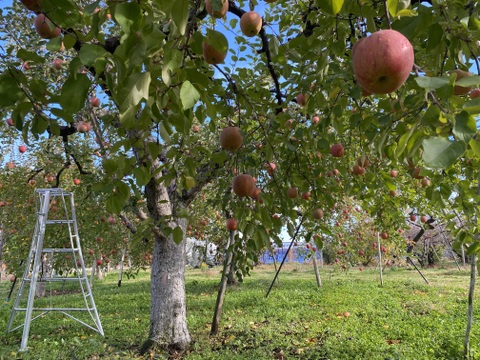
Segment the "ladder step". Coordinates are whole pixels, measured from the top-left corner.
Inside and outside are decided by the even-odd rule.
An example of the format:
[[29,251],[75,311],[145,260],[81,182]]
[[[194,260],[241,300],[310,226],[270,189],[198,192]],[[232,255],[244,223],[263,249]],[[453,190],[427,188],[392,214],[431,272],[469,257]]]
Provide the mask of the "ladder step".
[[45,224],[72,224],[76,221],[72,220],[45,220]]
[[[42,283],[45,282],[71,282],[86,281],[89,279],[86,277],[82,277],[78,278],[76,277],[74,278],[51,278],[37,279],[37,283],[42,282]],[[30,282],[33,281],[29,278],[24,278],[23,280],[26,282]]]
[[[95,310],[95,308],[32,308],[33,311],[91,311]],[[28,309],[26,308],[18,307],[14,307],[13,310],[18,311],[25,311]]]
[[45,253],[72,253],[77,252],[80,250],[77,248],[43,248],[42,252]]

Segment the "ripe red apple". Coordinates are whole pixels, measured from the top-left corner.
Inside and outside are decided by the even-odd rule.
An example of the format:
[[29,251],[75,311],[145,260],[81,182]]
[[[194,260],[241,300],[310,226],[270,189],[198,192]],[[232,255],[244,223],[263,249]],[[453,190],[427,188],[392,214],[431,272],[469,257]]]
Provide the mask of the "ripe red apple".
[[390,171],[390,175],[392,178],[396,178],[398,175],[398,171],[396,170],[392,170]]
[[19,152],[23,154],[24,153],[27,151],[27,147],[23,145],[20,145],[18,148]]
[[422,223],[426,223],[428,221],[428,217],[424,215],[425,216],[421,216],[420,220]]
[[14,123],[12,118],[8,118],[6,121],[7,125],[10,126],[14,126]]
[[298,195],[298,190],[296,188],[292,187],[291,187],[287,190],[287,194],[288,198],[296,198]]
[[243,138],[240,131],[240,127],[227,127],[222,130],[220,137],[220,143],[223,148],[228,151],[233,152],[237,151],[241,146],[243,142]]
[[237,196],[241,197],[250,196],[253,192],[255,188],[255,184],[251,175],[247,174],[240,174],[242,175],[237,175],[234,179],[232,186],[234,192]]
[[425,177],[420,175],[421,169],[422,168],[416,167],[412,172],[412,177],[416,179],[422,179]]
[[22,4],[29,10],[36,12],[40,12],[41,10],[42,0],[21,0]]
[[15,164],[14,163],[10,161],[11,162],[9,162],[6,164],[8,169],[12,169],[15,168]]
[[91,256],[92,255],[94,254],[94,250],[93,249],[89,249],[88,252]]
[[229,231],[232,231],[237,230],[237,221],[233,218],[228,218],[226,222],[226,226]]
[[80,179],[76,178],[74,178],[73,181],[74,185],[79,185],[81,183]]
[[60,70],[61,69],[64,62],[62,59],[57,58],[53,60],[53,66],[56,70]]
[[26,60],[23,64],[23,68],[26,70],[30,70],[31,68],[31,67],[27,61]]
[[77,123],[77,127],[76,127],[78,132],[85,133],[89,132],[91,129],[91,127],[89,123],[87,122],[82,122],[84,121]]
[[90,100],[91,106],[97,108],[95,107],[99,107],[101,103],[100,99],[96,97],[92,97]]
[[359,250],[359,254],[360,256],[364,256],[364,251],[363,250]]
[[330,151],[332,156],[335,157],[343,157],[344,155],[344,150],[343,145],[338,143],[331,146]]
[[417,219],[416,215],[412,214],[411,214],[409,218],[410,218],[410,221],[415,222]]
[[228,49],[228,41],[226,37],[221,33],[217,31],[212,30],[208,30],[206,35],[203,40],[202,45],[203,56],[206,62],[213,65],[223,63],[227,55]]
[[318,220],[322,218],[323,218],[324,214],[323,210],[319,208],[318,208],[314,210],[312,214],[313,218]]
[[294,121],[292,120],[294,119],[290,119],[288,120],[284,123],[284,126],[289,129],[292,127]]
[[198,133],[200,129],[200,126],[198,125],[194,125],[192,126],[192,130],[194,133]]
[[36,31],[42,38],[46,39],[50,39],[58,37],[61,33],[61,29],[55,26],[43,13],[39,13],[35,19],[34,22],[34,26]]
[[306,105],[307,101],[307,100],[306,96],[302,93],[301,93],[297,95],[296,96],[296,101],[298,105],[302,106],[302,107]]
[[389,195],[393,197],[397,196],[397,191],[395,190],[390,190],[389,193]]
[[255,187],[250,196],[251,198],[255,200],[259,199],[261,193],[261,189],[257,187]]
[[414,60],[414,53],[412,45],[406,37],[396,30],[387,29],[375,32],[369,36],[358,41],[352,50],[353,60],[353,70],[359,84],[365,91],[375,94],[386,94],[395,91],[404,84],[413,68]]
[[258,34],[262,27],[262,20],[261,15],[254,11],[249,11],[244,13],[241,17],[240,22],[240,28],[243,34],[248,37],[252,37]]
[[315,124],[317,124],[320,120],[321,119],[317,116],[314,116],[312,119],[312,123]]
[[357,164],[362,167],[365,168],[369,167],[371,163],[368,157],[364,157],[362,160],[362,157],[359,157],[357,160]]
[[[473,74],[467,71],[464,71],[460,69],[457,69],[449,71],[449,74],[454,73],[457,75],[455,81],[456,82],[465,77],[472,76]],[[454,95],[465,95],[469,93],[470,92],[472,88],[471,86],[467,87],[460,86],[455,84],[454,89]]]
[[108,216],[107,221],[109,224],[116,224],[116,218],[112,216]]
[[301,198],[304,200],[308,200],[307,201],[309,200],[311,195],[310,192],[304,192],[301,194]]
[[427,178],[423,178],[425,179],[422,179],[421,183],[422,187],[426,187],[430,186],[430,180]]
[[355,165],[353,168],[353,174],[359,176],[361,176],[365,174],[365,168],[364,168],[359,165]]
[[312,246],[308,243],[304,246],[308,249],[312,248],[310,247]]
[[216,6],[212,6],[212,0],[206,0],[205,3],[205,8],[210,15],[211,16],[215,18],[223,18],[226,14],[228,11],[229,5],[229,1],[227,0],[222,0],[222,3],[221,7]]
[[477,89],[473,89],[470,93],[469,95],[471,99],[479,98],[480,96],[480,90],[478,87]]
[[272,162],[270,162],[266,164],[265,163],[264,167],[267,172],[271,177],[273,174],[276,170],[276,164]]
[[388,239],[389,236],[388,235],[386,232],[382,232],[380,235],[382,239]]
[[101,259],[97,259],[96,262],[96,266],[101,266],[103,264],[103,260]]

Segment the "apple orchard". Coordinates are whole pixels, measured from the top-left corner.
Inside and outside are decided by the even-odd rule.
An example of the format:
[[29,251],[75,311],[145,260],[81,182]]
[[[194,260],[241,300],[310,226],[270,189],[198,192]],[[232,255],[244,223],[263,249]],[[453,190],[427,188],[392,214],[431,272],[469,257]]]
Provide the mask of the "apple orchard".
[[[472,277],[480,244],[478,237],[478,220],[480,143],[476,119],[480,111],[480,63],[480,4],[472,0],[415,1],[403,0],[232,1],[212,0],[140,1],[22,0],[2,10],[0,71],[1,159],[1,219],[7,238],[4,260],[13,266],[27,252],[35,218],[30,203],[34,188],[56,186],[76,191],[83,240],[91,259],[113,259],[125,246],[137,264],[151,264],[150,329],[143,350],[156,346],[186,349],[192,340],[187,327],[184,280],[186,236],[198,236],[225,243],[230,230],[239,232],[233,245],[236,272],[246,275],[272,240],[280,245],[283,228],[292,237],[298,228],[309,249],[320,248],[327,242],[361,257],[366,252],[354,243],[357,236],[371,243],[379,232],[386,247],[404,249],[406,240],[401,234],[414,221],[420,229],[430,219],[444,225],[472,259]],[[359,233],[347,242],[344,237],[351,216]]]

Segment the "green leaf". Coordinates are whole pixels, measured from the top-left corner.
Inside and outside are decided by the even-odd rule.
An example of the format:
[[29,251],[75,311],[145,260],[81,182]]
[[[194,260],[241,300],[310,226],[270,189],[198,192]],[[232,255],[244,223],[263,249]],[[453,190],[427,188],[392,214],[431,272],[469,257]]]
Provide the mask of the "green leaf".
[[426,166],[433,169],[446,169],[453,165],[458,158],[463,155],[466,150],[466,143],[462,141],[451,141],[447,139],[438,137],[431,137],[423,140],[423,146],[424,150],[423,157]]
[[111,213],[118,214],[121,212],[124,203],[123,202],[120,196],[119,197],[116,193],[112,193],[107,199],[106,204],[106,210]]
[[457,139],[465,142],[469,142],[476,133],[477,132],[476,123],[475,119],[466,112],[463,111],[455,116],[455,121],[453,129],[453,132]]
[[23,92],[20,87],[17,81],[12,77],[8,75],[0,76],[0,107],[4,107],[13,105],[24,96]]
[[115,99],[118,103],[122,112],[138,104],[144,99],[148,99],[149,93],[149,89],[151,78],[149,71],[144,73],[134,73],[130,75],[122,85],[118,87],[118,91],[115,95]]
[[71,113],[75,113],[79,111],[84,108],[88,93],[91,83],[87,76],[83,74],[76,74],[76,76],[69,77],[63,85],[61,94],[59,100],[59,102],[63,109],[64,110]]
[[140,29],[140,26],[142,18],[142,14],[141,9],[137,2],[125,2],[117,4],[114,8],[113,15],[115,19],[127,35]]
[[185,34],[186,26],[188,21],[189,11],[189,1],[187,0],[176,0],[174,5],[171,10],[172,11],[171,15],[172,15],[173,22],[174,22],[180,34],[183,35]]
[[183,83],[181,88],[180,91],[180,97],[182,102],[183,110],[187,110],[193,107],[195,104],[200,98],[200,94],[196,88],[195,88],[188,80]]
[[477,99],[473,99],[466,102],[463,107],[464,110],[471,114],[476,114],[480,113],[480,98],[475,98]]
[[151,177],[147,167],[138,167],[134,168],[133,173],[135,177],[136,182],[139,187],[144,186],[150,181]]
[[471,139],[469,142],[469,144],[474,153],[476,157],[480,158],[480,141],[479,141],[475,139]]
[[227,52],[229,47],[228,41],[224,34],[218,31],[207,29],[206,35],[203,40],[206,43],[210,45],[216,50],[222,54]]
[[181,227],[178,226],[174,228],[172,232],[174,242],[177,244],[180,244],[183,240],[184,236],[183,231]]
[[328,13],[332,15],[336,15],[342,9],[344,2],[344,0],[316,0],[316,5]]
[[397,9],[399,4],[399,0],[389,0],[387,1],[388,7],[388,9],[391,16],[396,16],[398,10]]
[[438,23],[434,23],[429,27],[428,32],[427,50],[431,50],[435,48],[439,45],[441,40],[443,36],[443,28]]
[[44,63],[45,61],[45,59],[41,56],[37,55],[37,53],[35,52],[30,52],[26,50],[22,49],[19,49],[16,56],[24,61],[31,61],[37,63]]
[[432,77],[425,76],[421,77],[416,77],[415,80],[420,87],[425,89],[428,90],[434,90],[446,85],[450,85],[450,81],[448,77]]
[[109,54],[103,47],[102,47],[98,45],[86,44],[84,44],[81,48],[79,55],[80,61],[86,66],[92,66],[98,58],[104,58],[110,55]]
[[190,176],[185,176],[185,186],[186,190],[188,190],[194,187],[196,183],[194,178]]

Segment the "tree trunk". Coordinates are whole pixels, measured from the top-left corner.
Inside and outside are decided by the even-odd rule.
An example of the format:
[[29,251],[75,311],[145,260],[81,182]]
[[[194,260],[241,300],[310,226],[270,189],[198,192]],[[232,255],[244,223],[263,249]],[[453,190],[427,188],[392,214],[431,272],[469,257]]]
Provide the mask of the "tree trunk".
[[467,323],[465,336],[464,343],[464,358],[469,360],[470,346],[470,337],[471,329],[473,321],[473,313],[474,307],[473,305],[475,288],[476,278],[476,271],[477,259],[476,254],[472,255],[471,264],[470,281],[468,298],[467,319]]
[[[149,339],[142,345],[141,353],[145,353],[150,349],[156,348],[182,350],[186,349],[191,340],[187,325],[186,314],[185,274],[186,256],[186,241],[185,237],[187,224],[186,219],[176,217],[173,211],[173,207],[167,187],[159,179],[163,174],[157,173],[146,186],[145,191],[149,216],[153,219],[154,225],[153,229],[155,240],[154,245],[151,278],[150,322]],[[157,225],[167,224],[172,229],[180,226],[184,235],[180,244],[175,243],[172,236],[165,236]],[[152,170],[158,166],[158,162],[154,162]]]
[[[0,280],[2,280],[6,279],[6,265],[3,260],[3,251],[5,243],[5,238],[4,231],[2,230],[0,230]],[[0,226],[1,228],[1,223]]]

